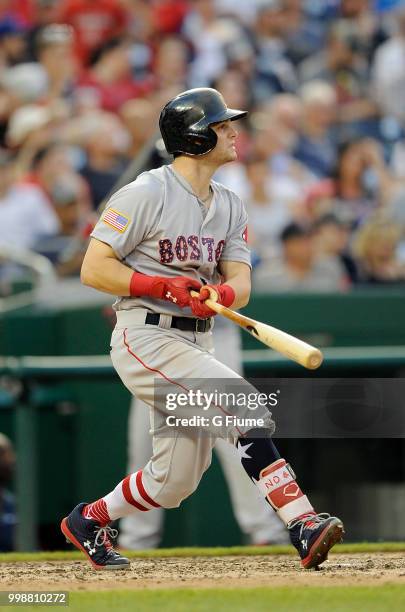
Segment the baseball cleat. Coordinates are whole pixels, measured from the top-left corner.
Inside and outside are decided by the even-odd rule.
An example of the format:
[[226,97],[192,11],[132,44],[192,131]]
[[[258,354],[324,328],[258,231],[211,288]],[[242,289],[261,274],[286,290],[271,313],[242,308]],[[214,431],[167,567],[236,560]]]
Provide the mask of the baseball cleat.
[[321,514],[310,514],[291,522],[288,527],[291,541],[297,550],[300,556],[302,566],[306,569],[316,568],[327,559],[329,550],[337,543],[342,541],[344,530],[342,521],[336,517],[331,517],[329,514],[323,513]]
[[61,531],[65,536],[67,541],[83,552],[92,565],[95,570],[116,570],[129,568],[130,564],[129,560],[115,551],[111,543],[110,538],[114,539],[118,536],[118,531],[108,526],[103,527],[95,520],[84,518],[81,513],[83,508],[88,504],[80,502],[69,515],[62,520],[61,525]]

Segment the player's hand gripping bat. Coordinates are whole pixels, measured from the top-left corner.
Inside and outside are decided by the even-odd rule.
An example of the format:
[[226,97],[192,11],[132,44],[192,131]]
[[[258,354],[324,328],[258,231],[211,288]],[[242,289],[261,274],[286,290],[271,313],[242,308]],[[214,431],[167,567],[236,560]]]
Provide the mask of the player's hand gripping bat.
[[[208,299],[203,302],[214,311],[232,321],[250,333],[257,339],[273,349],[308,369],[316,369],[322,364],[323,356],[321,351],[305,342],[276,328],[249,318],[222,305],[211,299]],[[191,291],[192,297],[199,297],[199,292]]]

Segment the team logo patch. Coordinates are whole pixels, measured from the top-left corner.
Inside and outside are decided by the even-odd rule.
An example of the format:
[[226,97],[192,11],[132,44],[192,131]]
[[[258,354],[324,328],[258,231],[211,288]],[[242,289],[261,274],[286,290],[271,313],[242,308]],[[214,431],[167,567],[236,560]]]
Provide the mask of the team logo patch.
[[248,240],[248,228],[247,225],[242,233],[242,237],[245,242],[249,241]]
[[121,213],[111,208],[107,209],[102,217],[102,221],[117,231],[122,233],[126,230],[130,220],[125,216]]

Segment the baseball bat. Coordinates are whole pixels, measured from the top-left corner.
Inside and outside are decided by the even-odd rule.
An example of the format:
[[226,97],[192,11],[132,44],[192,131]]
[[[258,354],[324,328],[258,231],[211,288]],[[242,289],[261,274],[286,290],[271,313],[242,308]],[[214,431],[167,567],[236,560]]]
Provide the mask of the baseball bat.
[[[232,321],[247,331],[257,339],[274,350],[305,367],[313,370],[319,368],[323,360],[323,356],[320,350],[301,340],[281,330],[266,324],[247,317],[224,306],[219,304],[212,299],[208,299],[203,302],[214,311]],[[192,297],[198,297],[199,293],[191,290]]]

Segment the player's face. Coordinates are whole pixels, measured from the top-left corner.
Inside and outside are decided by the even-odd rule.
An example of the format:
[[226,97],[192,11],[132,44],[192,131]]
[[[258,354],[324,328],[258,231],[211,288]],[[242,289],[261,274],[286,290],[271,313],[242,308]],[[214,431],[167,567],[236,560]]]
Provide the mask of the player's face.
[[223,164],[237,159],[236,144],[236,139],[238,134],[233,121],[228,120],[211,126],[217,135],[217,143],[210,155],[219,164]]

